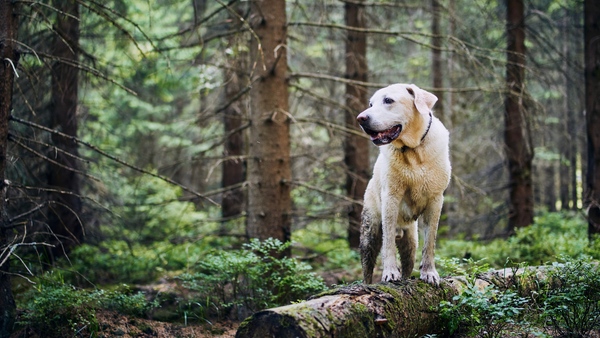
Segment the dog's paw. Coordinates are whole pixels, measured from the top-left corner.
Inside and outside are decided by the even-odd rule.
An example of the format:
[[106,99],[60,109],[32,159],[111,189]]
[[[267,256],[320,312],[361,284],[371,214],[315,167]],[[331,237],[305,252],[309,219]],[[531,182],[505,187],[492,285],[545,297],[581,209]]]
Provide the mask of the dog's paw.
[[387,282],[399,280],[402,278],[401,273],[400,273],[398,268],[394,268],[396,269],[384,269],[382,276],[382,281]]
[[427,271],[421,270],[420,278],[427,283],[431,284],[432,285],[439,286],[440,279],[439,275],[435,269],[431,269]]

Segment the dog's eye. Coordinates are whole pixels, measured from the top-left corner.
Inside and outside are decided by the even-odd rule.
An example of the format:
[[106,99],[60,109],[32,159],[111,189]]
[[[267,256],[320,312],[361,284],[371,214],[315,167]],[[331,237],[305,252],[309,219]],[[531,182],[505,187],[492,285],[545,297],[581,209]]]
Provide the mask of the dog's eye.
[[391,104],[395,102],[393,99],[389,98],[384,98],[383,102],[386,104]]
[[413,96],[414,96],[414,92],[412,88],[407,88],[408,93]]
[[369,106],[372,107],[374,105],[371,103],[369,103]]

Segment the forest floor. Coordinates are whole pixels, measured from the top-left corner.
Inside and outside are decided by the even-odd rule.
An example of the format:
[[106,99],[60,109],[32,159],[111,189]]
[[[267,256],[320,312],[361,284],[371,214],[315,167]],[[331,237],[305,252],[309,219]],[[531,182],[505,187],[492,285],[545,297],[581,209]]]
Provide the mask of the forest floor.
[[[174,337],[189,338],[233,338],[240,323],[236,322],[227,321],[216,323],[212,325],[193,325],[187,326],[177,323],[170,323],[138,318],[133,318],[114,311],[105,310],[101,309],[96,312],[96,316],[98,330],[95,337],[102,338],[170,338]],[[43,338],[48,336],[42,332],[40,332],[29,326],[11,334],[11,338]],[[75,337],[90,337],[92,333],[88,328],[85,328],[75,335],[67,335]]]

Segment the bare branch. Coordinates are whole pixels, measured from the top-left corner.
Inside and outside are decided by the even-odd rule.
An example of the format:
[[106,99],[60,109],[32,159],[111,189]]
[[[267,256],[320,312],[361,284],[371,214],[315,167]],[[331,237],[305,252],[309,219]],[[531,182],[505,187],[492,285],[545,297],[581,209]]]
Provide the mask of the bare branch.
[[89,164],[91,162],[88,160],[72,154],[69,152],[57,147],[53,145],[47,144],[43,142],[28,138],[23,137],[9,133],[10,136],[16,138],[30,142],[45,146],[51,148],[52,151],[56,151],[78,160]]
[[92,202],[100,207],[105,210],[120,218],[120,216],[107,207],[103,205],[98,201],[92,198],[87,196],[81,195],[68,191],[64,191],[56,189],[36,187],[24,186],[16,184],[15,184],[11,182],[10,185],[19,188],[30,190],[36,190],[41,191],[52,192],[61,194],[72,195],[82,199],[86,199],[92,201]]
[[247,123],[237,128],[230,131],[226,134],[218,141],[213,144],[208,148],[199,152],[201,154],[209,151],[221,145],[232,135],[249,127],[251,123]]
[[[291,78],[313,78],[329,80],[343,83],[357,85],[365,87],[375,88],[379,88],[388,86],[391,84],[381,83],[375,83],[346,79],[345,78],[328,75],[312,73],[302,72],[295,72],[288,75]],[[499,89],[487,88],[482,87],[460,88],[443,88],[421,87],[422,89],[430,91],[457,92],[470,92],[475,91],[492,92],[496,92],[500,91]]]
[[14,142],[22,148],[47,161],[66,170],[68,170],[89,178],[99,182],[102,180],[94,176],[73,168],[69,167],[51,159],[39,153],[20,142],[15,139],[13,135],[9,134],[8,136],[8,140]]
[[300,122],[304,122],[317,124],[333,129],[341,131],[345,133],[356,135],[365,138],[370,139],[370,137],[363,132],[345,127],[337,124],[337,123],[329,121],[319,119],[303,118],[295,118],[295,121]]
[[78,21],[80,21],[81,20],[77,17],[69,13],[64,12],[52,6],[51,5],[36,1],[26,0],[16,0],[13,2],[18,3],[25,3],[30,4],[30,6],[34,5],[38,5],[49,8],[50,9],[56,12],[69,17]]
[[[164,40],[181,35],[185,34],[189,32],[198,27],[204,23],[209,20],[224,9],[227,7],[223,6],[222,6],[217,9],[208,15],[204,18],[197,22],[192,26],[179,31],[179,32],[172,34],[166,36],[158,39],[160,41]],[[230,0],[227,4],[227,6],[234,4],[237,0]]]
[[105,5],[94,0],[86,0],[110,12],[126,21],[134,26],[144,37],[151,45],[152,47],[156,49],[156,47],[153,42],[151,38],[147,36],[147,35],[136,22],[135,22],[111,8],[106,6]]
[[81,140],[74,136],[68,135],[58,131],[27,121],[17,118],[11,115],[10,120],[36,128],[57,135],[70,139],[74,142],[79,143],[100,154],[110,159],[134,170],[160,179],[171,184],[178,186],[184,190],[194,195],[207,200],[217,206],[219,206],[219,204],[207,197],[181,184],[176,182],[169,178],[162,175],[156,174],[128,163],[120,159],[101,150],[97,147],[87,142]]
[[88,66],[84,65],[79,62],[75,60],[69,60],[60,58],[53,55],[48,54],[40,52],[39,51],[39,55],[45,58],[51,59],[70,66],[81,70],[89,73],[93,75],[101,78],[118,86],[131,94],[137,96],[137,93],[131,89],[128,88],[109,77],[101,73],[100,71]]
[[133,43],[145,59],[146,56],[145,54],[142,50],[135,39],[128,30],[127,30],[114,20],[107,15],[106,13],[99,10],[91,6],[80,0],[74,0],[83,6],[94,12],[105,19],[111,23],[127,36]]
[[303,186],[312,190],[318,191],[325,194],[330,195],[335,197],[358,205],[363,206],[363,202],[361,201],[355,200],[343,195],[338,194],[319,188],[300,181],[291,181],[291,184],[302,186]]

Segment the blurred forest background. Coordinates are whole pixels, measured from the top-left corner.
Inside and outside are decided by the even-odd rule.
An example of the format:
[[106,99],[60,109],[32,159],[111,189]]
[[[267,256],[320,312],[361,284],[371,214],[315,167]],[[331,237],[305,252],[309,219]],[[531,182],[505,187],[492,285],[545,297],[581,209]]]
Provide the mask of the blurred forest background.
[[[540,265],[560,254],[597,256],[598,246],[587,235],[600,232],[588,215],[599,218],[596,162],[600,160],[600,136],[592,132],[600,119],[598,104],[586,106],[586,98],[598,97],[598,17],[598,4],[574,0],[439,0],[425,1],[297,0],[249,1],[225,0],[0,0],[0,120],[1,169],[3,176],[0,241],[2,338],[14,329],[15,305],[24,310],[18,323],[34,323],[41,310],[35,296],[53,294],[53,302],[94,297],[119,308],[125,296],[135,310],[162,320],[207,324],[212,318],[242,320],[255,310],[296,300],[335,284],[360,280],[360,258],[357,252],[362,195],[379,151],[355,123],[355,116],[368,106],[368,98],[377,89],[392,83],[413,83],[439,97],[434,112],[450,132],[452,179],[446,193],[437,246],[441,262],[456,259],[484,260],[494,267],[502,267],[508,258]],[[289,271],[295,279],[283,276],[271,285],[260,285],[264,271]],[[158,290],[168,296],[159,309],[149,309],[137,292],[156,302]],[[587,85],[585,56],[588,49],[596,68]],[[93,327],[83,319],[67,328],[76,332]],[[93,296],[83,291],[116,290]],[[262,254],[276,257],[266,263]]]

